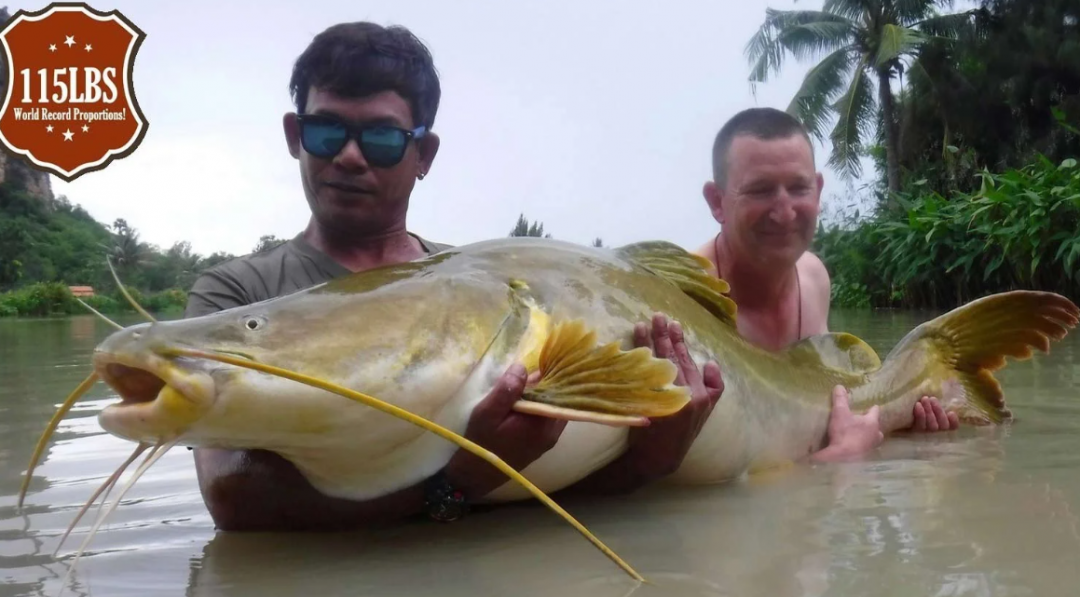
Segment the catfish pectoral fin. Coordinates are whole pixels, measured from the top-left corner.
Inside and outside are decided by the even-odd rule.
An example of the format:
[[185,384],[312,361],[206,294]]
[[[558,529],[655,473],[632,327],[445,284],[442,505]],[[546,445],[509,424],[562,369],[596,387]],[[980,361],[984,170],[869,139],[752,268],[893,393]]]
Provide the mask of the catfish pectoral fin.
[[624,351],[614,342],[597,347],[597,335],[579,320],[558,323],[545,340],[538,361],[539,379],[536,385],[524,392],[523,399],[572,410],[640,417],[661,417],[674,414],[690,401],[688,388],[673,384],[678,374],[677,366],[669,360],[656,358],[647,347]]
[[650,425],[650,419],[642,416],[631,416],[592,412],[540,403],[528,400],[518,400],[511,409],[517,412],[563,420],[596,423],[616,427],[643,427]]

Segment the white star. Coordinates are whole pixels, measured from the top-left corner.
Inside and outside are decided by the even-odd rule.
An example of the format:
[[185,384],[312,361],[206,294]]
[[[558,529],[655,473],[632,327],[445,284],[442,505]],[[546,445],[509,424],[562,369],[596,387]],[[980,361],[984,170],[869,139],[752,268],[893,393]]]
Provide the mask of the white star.
[[82,127],[82,130],[84,133],[89,131],[89,127],[88,126],[84,124]]
[[74,37],[72,36],[66,36],[66,39],[64,43],[70,48],[71,46],[75,44]]
[[54,129],[52,125],[47,125],[46,129],[48,133],[54,132],[53,131]]
[[89,44],[88,43],[85,47],[85,49],[88,53],[89,52],[92,50],[92,46]]
[[73,137],[74,133],[73,134],[70,130],[70,129],[63,133],[63,134],[65,141],[71,141]]
[[50,44],[49,47],[49,51],[54,52],[58,49],[57,48],[55,44]]

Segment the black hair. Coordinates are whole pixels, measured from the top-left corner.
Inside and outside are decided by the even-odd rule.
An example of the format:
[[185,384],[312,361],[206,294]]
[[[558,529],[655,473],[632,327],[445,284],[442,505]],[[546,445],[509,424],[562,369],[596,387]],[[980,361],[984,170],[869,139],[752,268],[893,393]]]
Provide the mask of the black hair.
[[295,63],[290,82],[290,91],[298,113],[304,113],[310,88],[316,87],[344,97],[363,97],[384,91],[395,91],[407,101],[416,125],[425,125],[429,130],[433,127],[441,93],[439,79],[430,52],[422,42],[406,28],[399,26],[384,27],[371,22],[340,23],[328,28],[316,36]]

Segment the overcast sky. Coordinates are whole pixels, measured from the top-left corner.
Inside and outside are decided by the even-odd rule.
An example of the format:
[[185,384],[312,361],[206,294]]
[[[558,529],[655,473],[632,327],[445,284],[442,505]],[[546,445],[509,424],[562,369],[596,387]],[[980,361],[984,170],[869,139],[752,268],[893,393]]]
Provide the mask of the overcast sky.
[[[744,48],[764,18],[766,7],[816,9],[822,2],[782,0],[607,1],[479,2],[407,1],[177,1],[114,0],[95,8],[118,8],[148,35],[136,59],[134,82],[137,96],[151,126],[141,146],[131,156],[68,184],[53,177],[53,188],[106,224],[121,216],[140,232],[143,240],[165,247],[186,239],[203,255],[220,250],[241,254],[249,252],[263,233],[289,238],[304,227],[309,215],[301,189],[297,164],[287,152],[280,124],[282,114],[292,109],[287,86],[293,62],[316,33],[337,22],[359,20],[406,25],[431,48],[444,92],[434,128],[443,141],[431,173],[414,191],[408,224],[411,230],[433,240],[458,244],[507,235],[520,213],[541,221],[554,237],[586,244],[599,235],[608,246],[649,239],[667,239],[691,249],[718,231],[700,193],[710,175],[710,145],[719,127],[738,110],[754,106],[786,107],[810,65],[791,60],[780,77],[751,92]],[[824,167],[827,148],[818,148],[818,162],[826,177],[825,201],[845,192],[839,179]],[[8,9],[40,9],[43,2],[13,2]]]

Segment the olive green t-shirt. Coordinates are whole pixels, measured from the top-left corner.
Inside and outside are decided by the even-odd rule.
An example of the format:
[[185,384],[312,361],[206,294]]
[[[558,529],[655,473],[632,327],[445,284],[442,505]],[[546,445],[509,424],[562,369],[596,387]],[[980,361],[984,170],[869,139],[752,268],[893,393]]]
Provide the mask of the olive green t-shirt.
[[[200,275],[189,292],[184,318],[195,317],[292,293],[351,273],[349,270],[304,240],[301,233],[292,239],[268,251],[239,257],[215,266]],[[433,254],[452,246],[431,242],[410,233],[422,246],[426,253]]]

